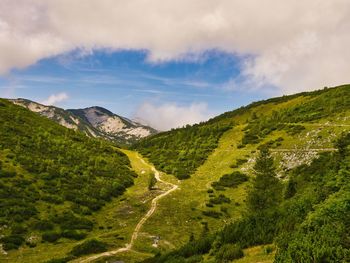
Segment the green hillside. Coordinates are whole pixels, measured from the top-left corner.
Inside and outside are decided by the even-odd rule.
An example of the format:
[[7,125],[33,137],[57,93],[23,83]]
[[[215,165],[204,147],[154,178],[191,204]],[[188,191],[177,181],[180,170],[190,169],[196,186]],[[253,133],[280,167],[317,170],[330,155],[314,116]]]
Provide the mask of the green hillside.
[[85,238],[96,226],[93,215],[114,198],[121,195],[127,187],[131,186],[136,175],[131,169],[128,157],[104,141],[92,139],[54,123],[54,122],[4,100],[0,100],[0,222],[2,236],[0,240],[4,250],[18,249],[20,246],[35,247],[41,242],[48,242],[53,243],[62,239],[80,240]]
[[143,262],[231,262],[231,260],[242,258],[244,254],[243,249],[258,245],[266,245],[264,253],[269,254],[273,252],[274,247],[268,244],[275,243],[277,250],[274,262],[349,262],[350,258],[350,182],[349,178],[350,170],[350,133],[336,141],[337,152],[322,154],[309,165],[302,165],[288,172],[288,182],[281,182],[273,176],[274,167],[272,158],[264,156],[263,151],[254,166],[256,176],[253,180],[252,185],[247,197],[248,210],[241,219],[225,226],[224,229],[214,234],[204,234],[200,239],[191,241],[176,251]]
[[[335,253],[327,244],[332,241],[323,240],[310,251],[310,242],[321,233],[316,232],[309,236],[301,236],[314,227],[305,228],[308,221],[320,209],[329,205],[332,199],[332,205],[346,206],[349,190],[343,182],[347,177],[337,168],[346,165],[340,159],[337,152],[338,142],[345,142],[350,128],[350,86],[342,86],[331,88],[261,101],[217,117],[200,126],[233,124],[233,128],[223,133],[218,142],[216,149],[207,155],[202,165],[198,165],[189,179],[179,182],[181,190],[172,194],[171,203],[163,203],[164,207],[146,226],[146,230],[156,232],[166,240],[175,242],[181,249],[146,262],[224,262],[220,257],[232,250],[243,249],[245,257],[237,262],[272,262],[277,249],[276,261],[289,262],[300,249],[300,262],[309,257],[318,255],[326,258]],[[259,149],[268,148],[274,161],[274,172],[280,184],[276,206],[261,214],[250,209],[251,190],[255,183],[256,176],[253,169]],[[324,232],[325,237],[332,238],[339,254],[337,260],[344,259],[348,248],[347,241],[335,241],[337,235],[343,236],[347,240],[346,234],[343,230],[349,228],[346,222],[349,215],[348,207],[338,212],[345,215],[335,222],[339,227],[339,232],[331,236]],[[159,169],[174,163],[173,159],[163,158],[159,154],[146,150],[146,154]],[[157,140],[151,137],[142,142],[154,148],[160,147]],[[167,142],[179,140],[177,131],[167,133]],[[150,225],[160,224],[162,219],[167,221],[168,227],[167,231],[160,226],[156,231]],[[290,237],[289,241],[295,243],[294,253],[283,235]],[[206,232],[207,239],[203,237],[203,223],[210,230]],[[173,221],[168,214],[173,210],[177,212]],[[184,143],[188,148],[182,150],[190,151],[193,146],[189,143]],[[187,243],[193,233],[195,238],[194,242]],[[189,128],[180,129],[183,134]],[[168,232],[177,230],[177,235]],[[227,226],[221,233],[222,225]],[[330,164],[338,160],[334,167]],[[185,226],[184,222],[192,222]],[[320,226],[320,231],[326,231]],[[328,174],[326,178],[323,171]]]
[[205,123],[203,124],[195,125],[180,129],[176,129],[153,136],[136,144],[134,148],[136,149],[145,156],[148,157],[151,162],[155,164],[157,168],[167,173],[175,175],[178,179],[184,179],[189,178],[192,173],[203,163],[207,157],[217,146],[219,139],[223,133],[229,129],[231,125],[227,124],[216,123],[212,125]]
[[[44,262],[53,258],[60,258],[60,262],[67,262],[72,259],[72,254],[85,260],[93,254],[97,256],[86,262],[222,262],[252,263],[257,262],[349,262],[350,182],[350,85],[330,88],[260,101],[221,115],[203,123],[154,135],[138,142],[129,150],[123,150],[129,158],[106,142],[92,139],[61,127],[26,110],[3,101],[0,106],[1,136],[1,191],[1,216],[4,236],[0,243],[13,248],[5,258],[12,262]],[[148,212],[154,200],[170,189],[170,183],[178,188],[159,199],[154,212],[141,226],[131,249],[116,252],[128,243],[138,224]],[[152,188],[148,187],[154,171],[148,161],[161,171],[160,180]],[[98,254],[106,250],[115,252],[107,256]],[[36,237],[35,244],[31,245],[31,237]],[[71,222],[75,228],[63,222]]]
[[264,138],[275,131],[283,131],[290,135],[297,135],[305,128],[302,123],[313,123],[319,120],[325,119],[333,121],[334,116],[339,117],[350,109],[350,86],[343,86],[335,88],[326,88],[322,90],[311,92],[306,92],[294,95],[281,97],[253,103],[245,107],[240,108],[234,111],[225,113],[204,123],[177,129],[146,138],[140,142],[136,144],[134,148],[145,156],[161,170],[167,173],[172,174],[181,179],[189,178],[201,164],[202,165],[209,155],[217,146],[220,138],[224,132],[235,126],[242,124],[245,125],[244,130],[244,135],[239,146],[241,148],[248,144],[257,144],[263,141]]

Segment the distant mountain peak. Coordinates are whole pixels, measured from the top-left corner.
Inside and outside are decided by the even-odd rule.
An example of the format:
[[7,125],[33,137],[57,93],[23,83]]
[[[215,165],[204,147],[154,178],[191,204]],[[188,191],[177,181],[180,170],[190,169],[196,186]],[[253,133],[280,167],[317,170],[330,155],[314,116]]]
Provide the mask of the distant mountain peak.
[[70,109],[66,110],[53,106],[47,106],[36,102],[21,98],[16,99],[11,99],[12,102],[18,105],[25,107],[30,110],[55,121],[64,126],[71,129],[79,130],[91,137],[99,137],[120,143],[124,143],[128,144],[150,135],[157,133],[155,129],[138,123],[113,113],[105,108],[98,106],[94,106],[81,109]]

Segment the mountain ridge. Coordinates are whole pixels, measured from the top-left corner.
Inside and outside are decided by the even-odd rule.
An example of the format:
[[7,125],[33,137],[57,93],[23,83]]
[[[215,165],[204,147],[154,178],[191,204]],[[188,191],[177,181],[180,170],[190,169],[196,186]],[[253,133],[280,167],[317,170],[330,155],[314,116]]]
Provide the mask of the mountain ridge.
[[[47,236],[38,237],[36,249],[22,244],[23,250],[10,250],[8,258],[13,259],[23,254],[30,262],[47,262],[43,259],[54,259],[50,262],[69,262],[72,258],[73,246],[86,246],[96,239],[107,246],[108,262],[116,261],[153,263],[198,262],[208,263],[226,262],[243,257],[236,262],[292,262],[297,256],[299,261],[307,262],[310,257],[318,258],[315,262],[321,262],[321,258],[338,260],[328,262],[348,262],[349,245],[348,224],[350,216],[349,204],[350,144],[350,85],[274,98],[256,102],[216,117],[206,122],[157,134],[144,139],[123,150],[128,156],[134,170],[138,175],[125,193],[88,217],[92,221],[96,221],[96,226],[92,231],[84,233],[89,240],[65,242],[65,229],[57,228],[62,237],[59,243],[40,243]],[[170,189],[160,181],[151,191],[149,187],[153,164],[165,181],[178,185],[178,189],[162,199],[155,213],[144,222],[139,236],[135,241],[135,252],[114,254],[109,252],[117,251],[132,239],[133,233],[157,196]],[[260,168],[266,164],[272,176],[256,182],[257,163],[264,148],[270,150]],[[93,116],[83,114],[80,119],[88,118],[99,128],[99,112],[103,118],[107,113],[97,107],[93,107]],[[97,169],[91,161],[93,173],[99,172],[104,163],[97,161]],[[73,262],[81,262],[85,256],[79,253]],[[27,142],[25,138],[17,141],[18,147]],[[36,232],[29,231],[24,237],[30,238]],[[258,203],[253,200],[270,200],[274,202]],[[327,217],[333,213],[337,214],[336,219]],[[85,255],[97,252],[86,249]],[[33,256],[34,251],[40,251],[40,255]],[[334,230],[333,221],[340,227]],[[318,244],[309,243],[317,238]],[[77,180],[85,176],[77,174]],[[40,178],[48,176],[39,174]]]
[[26,99],[19,98],[17,99],[8,99],[12,102],[48,118],[67,128],[78,130],[90,137],[94,137],[103,138],[121,144],[130,144],[140,139],[159,132],[152,127],[147,126],[118,115],[100,106],[95,106],[79,109],[64,109],[54,106],[46,105]]

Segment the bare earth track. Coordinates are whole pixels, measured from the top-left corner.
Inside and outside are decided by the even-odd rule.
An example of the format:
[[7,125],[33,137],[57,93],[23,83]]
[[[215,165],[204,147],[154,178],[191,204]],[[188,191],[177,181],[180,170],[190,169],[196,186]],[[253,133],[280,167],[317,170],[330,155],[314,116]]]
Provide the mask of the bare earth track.
[[[84,259],[79,259],[74,262],[78,262],[83,263],[91,262],[99,258],[104,257],[112,256],[122,252],[131,251],[135,241],[137,238],[140,231],[140,230],[144,224],[153,214],[156,210],[158,205],[158,201],[162,198],[168,195],[172,192],[178,189],[178,185],[173,184],[169,182],[162,180],[160,176],[160,172],[157,170],[152,166],[151,168],[155,175],[155,177],[157,181],[165,184],[171,187],[170,189],[159,195],[154,198],[151,202],[151,206],[147,213],[143,216],[136,226],[134,230],[129,243],[124,247],[117,249],[93,255]],[[141,161],[145,164],[147,163],[144,160],[139,157]]]

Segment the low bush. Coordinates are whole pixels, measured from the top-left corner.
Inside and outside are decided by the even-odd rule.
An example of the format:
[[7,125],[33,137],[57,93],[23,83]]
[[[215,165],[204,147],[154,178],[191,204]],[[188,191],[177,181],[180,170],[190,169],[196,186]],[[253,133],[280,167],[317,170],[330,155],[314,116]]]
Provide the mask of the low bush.
[[219,196],[212,198],[209,200],[209,203],[213,205],[225,203],[229,203],[231,202],[230,198],[229,198],[222,194],[219,195]]
[[242,248],[238,245],[234,244],[224,244],[219,250],[216,255],[216,260],[218,263],[222,263],[231,262],[232,260],[242,258],[244,255]]
[[204,211],[203,212],[202,211],[203,215],[214,218],[220,218],[222,215],[222,213],[214,211],[210,211],[212,210],[208,211]]
[[81,231],[73,230],[66,230],[62,232],[62,237],[64,237],[70,239],[79,240],[84,239],[87,235],[87,233]]
[[25,239],[21,235],[15,234],[11,234],[13,235],[6,236],[1,238],[0,241],[3,245],[3,249],[7,251],[13,249],[17,249],[24,243]]
[[54,231],[47,231],[49,232],[44,232],[42,235],[42,240],[45,241],[52,243],[58,240],[61,236],[62,235],[58,232]]
[[233,188],[237,187],[241,184],[247,181],[248,181],[248,176],[238,171],[236,171],[230,174],[226,174],[221,177],[218,182],[214,182],[212,183],[212,187],[217,190],[218,189],[220,189],[220,187],[228,187]]
[[94,253],[98,253],[102,252],[107,251],[107,244],[101,241],[94,239],[90,239],[92,240],[88,240],[76,246],[72,249],[71,254],[75,256],[79,256]]

